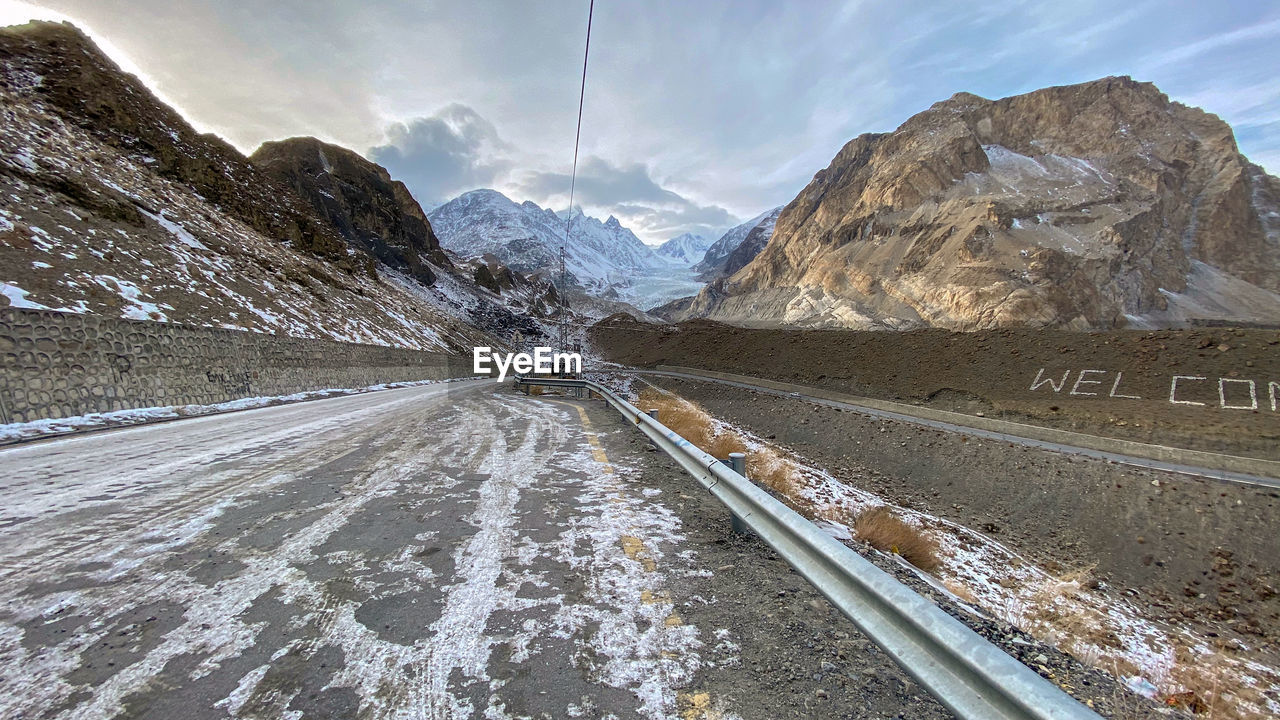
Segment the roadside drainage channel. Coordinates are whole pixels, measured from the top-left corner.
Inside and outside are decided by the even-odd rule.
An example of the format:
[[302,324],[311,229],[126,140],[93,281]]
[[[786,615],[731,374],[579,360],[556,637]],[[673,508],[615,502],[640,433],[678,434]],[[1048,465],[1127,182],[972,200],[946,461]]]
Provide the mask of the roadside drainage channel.
[[517,377],[514,385],[528,393],[531,386],[557,387],[573,390],[575,396],[600,396],[726,506],[737,520],[756,533],[910,675],[961,719],[969,720],[1098,719],[1099,715],[879,568],[749,481],[733,467],[706,453],[602,385],[587,380]]
[[920,407],[848,395],[811,387],[746,376],[689,368],[659,366],[662,370],[619,370],[613,372],[712,382],[876,417],[901,421],[951,432],[1152,469],[1241,484],[1280,488],[1280,462],[1141,443]]

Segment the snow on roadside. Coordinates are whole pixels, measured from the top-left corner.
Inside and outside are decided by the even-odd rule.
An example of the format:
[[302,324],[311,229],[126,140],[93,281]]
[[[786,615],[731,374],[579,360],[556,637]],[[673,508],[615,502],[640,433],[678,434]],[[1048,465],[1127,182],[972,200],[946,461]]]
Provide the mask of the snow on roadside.
[[796,472],[789,499],[826,532],[840,540],[855,537],[848,521],[867,509],[884,506],[937,541],[943,566],[933,575],[900,563],[971,612],[1003,621],[1097,669],[1112,673],[1134,691],[1160,700],[1191,691],[1202,701],[1209,692],[1217,695],[1216,709],[1229,711],[1220,717],[1260,718],[1280,716],[1280,670],[1247,657],[1257,649],[1238,644],[1228,649],[1188,629],[1168,626],[1147,617],[1139,606],[1102,585],[1090,586],[1087,567],[1057,577],[993,538],[942,518],[894,505],[879,496],[846,483],[740,427],[711,417],[717,432],[729,432],[743,439],[749,454],[759,450],[791,462]]
[[301,392],[287,395],[259,396],[206,405],[159,406],[124,410],[0,425],[0,444],[87,430],[136,425],[145,423],[263,407],[328,397],[358,394],[382,390],[410,387],[450,381],[446,380],[424,380],[408,382],[381,384],[359,388],[335,388]]

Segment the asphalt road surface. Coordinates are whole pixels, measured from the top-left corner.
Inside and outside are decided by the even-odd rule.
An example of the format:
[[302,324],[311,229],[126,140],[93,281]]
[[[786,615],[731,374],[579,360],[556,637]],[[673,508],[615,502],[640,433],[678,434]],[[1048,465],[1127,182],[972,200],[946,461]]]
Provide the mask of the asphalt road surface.
[[724,512],[599,403],[522,396],[490,381],[430,385],[165,423],[4,448],[0,457],[0,718],[529,718],[946,717],[945,713],[757,541],[732,536]]

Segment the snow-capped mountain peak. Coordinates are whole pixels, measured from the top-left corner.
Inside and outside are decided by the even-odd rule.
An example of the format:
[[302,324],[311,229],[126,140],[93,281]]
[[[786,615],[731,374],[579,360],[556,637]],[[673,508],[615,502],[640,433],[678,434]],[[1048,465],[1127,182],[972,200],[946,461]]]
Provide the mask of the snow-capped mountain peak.
[[700,236],[690,233],[684,233],[668,240],[656,249],[656,253],[669,261],[686,266],[691,266],[699,262],[712,242]]
[[[612,216],[603,222],[582,212],[580,207],[573,208],[570,223],[568,211],[559,213],[528,201],[518,204],[496,190],[482,189],[468,192],[432,210],[427,216],[444,247],[468,259],[492,254],[508,267],[526,274],[558,269],[560,246],[566,249],[566,268],[576,283],[589,292],[599,293],[614,285],[625,285],[634,273],[663,264],[650,248]],[[566,225],[570,236],[566,242]]]
[[729,230],[709,247],[694,267],[694,270],[705,275],[714,275],[721,271],[729,256],[739,247],[752,231],[763,224],[762,231],[766,240],[772,232],[773,225],[782,209],[782,205],[763,213]]

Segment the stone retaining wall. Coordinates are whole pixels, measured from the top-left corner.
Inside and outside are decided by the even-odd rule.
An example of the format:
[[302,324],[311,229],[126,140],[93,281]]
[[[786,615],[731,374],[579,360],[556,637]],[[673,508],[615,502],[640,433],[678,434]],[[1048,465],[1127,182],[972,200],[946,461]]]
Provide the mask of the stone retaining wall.
[[125,320],[70,313],[7,308],[0,311],[0,424],[146,407],[218,403],[247,397],[280,395],[330,388],[353,388],[385,383],[469,376],[471,358],[397,348],[196,327],[146,321]]

